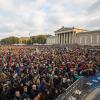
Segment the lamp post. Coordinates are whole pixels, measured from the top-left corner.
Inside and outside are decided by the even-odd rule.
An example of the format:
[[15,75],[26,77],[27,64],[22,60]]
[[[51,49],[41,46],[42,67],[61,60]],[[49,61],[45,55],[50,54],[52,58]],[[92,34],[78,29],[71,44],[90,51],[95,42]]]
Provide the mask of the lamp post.
[[31,36],[31,32],[29,32],[30,44],[32,44]]

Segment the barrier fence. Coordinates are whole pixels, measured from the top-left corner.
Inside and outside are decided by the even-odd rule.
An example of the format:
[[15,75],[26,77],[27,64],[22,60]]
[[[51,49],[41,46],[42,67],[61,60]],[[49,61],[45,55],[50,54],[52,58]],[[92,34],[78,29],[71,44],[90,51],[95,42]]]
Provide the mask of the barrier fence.
[[[82,91],[80,91],[83,87],[83,85],[89,80],[85,77],[81,77],[81,78],[77,80],[70,86],[69,86],[63,94],[59,95],[57,99],[55,100],[73,100],[72,97],[73,99],[72,94],[73,96],[76,91],[77,94],[82,94],[80,92]],[[80,95],[80,96],[81,96],[82,95]]]
[[84,99],[88,94],[99,86],[100,86],[100,73],[99,71],[96,75],[96,76],[82,77],[74,82],[71,86],[69,86],[63,94],[59,95],[57,99],[55,100],[84,100]]

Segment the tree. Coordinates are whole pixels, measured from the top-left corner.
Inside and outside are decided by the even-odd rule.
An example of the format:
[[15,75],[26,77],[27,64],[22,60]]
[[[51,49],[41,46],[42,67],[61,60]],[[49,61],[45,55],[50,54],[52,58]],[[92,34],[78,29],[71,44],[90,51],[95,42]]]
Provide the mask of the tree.
[[45,44],[46,42],[46,36],[44,35],[39,35],[36,37],[37,43],[41,44]]
[[1,44],[18,44],[19,43],[19,39],[16,37],[7,37],[9,38],[5,38],[1,40]]
[[31,38],[30,36],[32,43],[36,43],[37,42],[36,37],[37,36],[32,36]]
[[[30,39],[28,40],[23,40],[22,43],[25,44],[31,44],[36,43],[41,44],[45,44],[46,42],[47,37],[52,36],[50,35],[39,35],[35,36],[30,37]],[[9,38],[5,38],[1,40],[1,44],[17,44],[21,42],[19,41],[20,39],[16,37],[7,37]]]

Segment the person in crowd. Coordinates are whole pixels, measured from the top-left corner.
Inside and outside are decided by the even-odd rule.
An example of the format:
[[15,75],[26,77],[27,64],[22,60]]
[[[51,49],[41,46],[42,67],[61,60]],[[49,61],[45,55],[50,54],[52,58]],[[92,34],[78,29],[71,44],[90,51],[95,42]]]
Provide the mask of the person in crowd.
[[1,46],[0,49],[0,100],[53,100],[57,98],[62,92],[63,94],[64,89],[68,88],[71,84],[82,76],[84,76],[95,75],[97,70],[100,70],[100,67],[98,67],[100,64],[100,52],[98,51],[92,51],[85,47],[78,47],[73,46],[68,48],[67,46]]
[[21,100],[21,98],[20,91],[15,91],[15,93],[14,100]]

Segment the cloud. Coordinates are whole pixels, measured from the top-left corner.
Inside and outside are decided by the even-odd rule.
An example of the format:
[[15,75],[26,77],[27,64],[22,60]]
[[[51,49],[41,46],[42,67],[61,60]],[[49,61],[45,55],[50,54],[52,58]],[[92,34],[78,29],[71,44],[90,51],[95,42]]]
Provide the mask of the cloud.
[[88,9],[88,13],[92,15],[94,14],[98,15],[96,14],[100,14],[100,0],[96,0]]
[[[30,31],[32,36],[33,35],[34,35],[42,33],[53,33],[54,35],[53,31],[54,31],[62,26],[71,27],[73,26],[86,28],[90,29],[97,28],[100,26],[98,22],[100,17],[99,9],[100,5],[99,6],[100,2],[99,0],[60,0],[21,0],[0,0],[0,36],[3,37],[14,35],[17,36],[28,36]],[[93,21],[93,25],[92,23]]]

